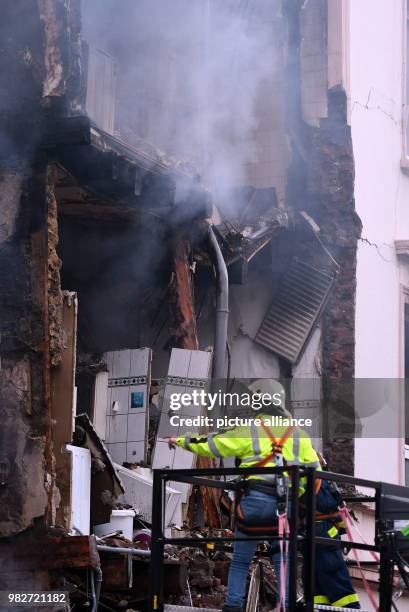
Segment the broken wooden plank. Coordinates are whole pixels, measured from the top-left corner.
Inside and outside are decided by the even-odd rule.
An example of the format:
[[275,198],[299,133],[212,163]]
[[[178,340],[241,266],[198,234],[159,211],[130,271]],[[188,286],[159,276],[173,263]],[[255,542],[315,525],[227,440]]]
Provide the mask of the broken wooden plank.
[[173,241],[173,258],[174,282],[172,286],[172,290],[170,303],[171,309],[171,320],[172,332],[174,346],[181,348],[194,350],[198,350],[198,341],[193,300],[192,273],[189,263],[189,244],[184,231],[178,230]]
[[51,394],[53,427],[51,432],[56,464],[56,481],[61,497],[61,501],[57,511],[57,521],[65,527],[71,530],[71,476],[72,462],[70,453],[65,452],[65,445],[71,443],[75,427],[74,423],[75,413],[74,399],[75,377],[76,349],[77,319],[77,298],[74,292],[64,292],[62,319],[62,329],[64,336],[64,341],[60,364],[51,371]]

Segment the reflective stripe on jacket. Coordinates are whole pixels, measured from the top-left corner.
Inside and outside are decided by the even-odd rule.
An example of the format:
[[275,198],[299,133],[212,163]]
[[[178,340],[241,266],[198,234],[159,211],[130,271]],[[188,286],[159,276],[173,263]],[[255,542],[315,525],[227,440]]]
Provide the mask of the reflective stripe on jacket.
[[[262,425],[258,426],[253,423],[249,426],[243,426],[220,432],[203,435],[197,434],[190,434],[177,438],[177,445],[196,454],[212,458],[237,457],[241,460],[240,468],[252,467],[273,453],[273,442],[267,434]],[[282,456],[285,465],[301,465],[321,469],[318,457],[306,432],[298,428],[294,428],[289,436],[285,441],[282,448]],[[277,442],[283,438],[288,428],[284,426],[270,426],[269,430]],[[280,464],[280,455],[278,454],[268,462],[263,467],[274,467]],[[256,417],[269,425],[270,416],[266,414],[261,414]],[[305,478],[300,478],[300,495],[305,492]],[[255,479],[275,479],[274,475],[248,477]]]

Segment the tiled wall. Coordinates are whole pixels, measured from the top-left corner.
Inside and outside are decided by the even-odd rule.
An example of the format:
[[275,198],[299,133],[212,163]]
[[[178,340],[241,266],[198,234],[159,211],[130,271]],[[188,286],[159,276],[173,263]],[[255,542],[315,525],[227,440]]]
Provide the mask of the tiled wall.
[[114,461],[120,464],[126,461],[131,463],[146,460],[146,447],[149,395],[149,385],[151,354],[151,349],[145,348],[141,349],[114,351],[106,354],[108,369],[108,401],[106,419],[106,441],[108,449]]

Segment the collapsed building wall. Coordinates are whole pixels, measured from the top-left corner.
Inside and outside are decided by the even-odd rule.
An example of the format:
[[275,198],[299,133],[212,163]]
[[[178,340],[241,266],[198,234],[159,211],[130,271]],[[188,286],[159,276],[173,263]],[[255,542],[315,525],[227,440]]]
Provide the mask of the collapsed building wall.
[[1,485],[0,490],[0,582],[3,588],[20,588],[48,590],[54,583],[50,570],[75,563],[80,567],[90,567],[98,562],[95,546],[91,551],[87,538],[68,542],[48,530],[56,524],[60,495],[56,481],[55,446],[53,449],[52,372],[61,365],[64,341],[62,334],[62,296],[59,271],[60,263],[57,253],[58,229],[54,185],[55,177],[50,158],[50,147],[68,138],[74,145],[77,136],[64,130],[64,119],[71,109],[69,92],[75,72],[78,28],[73,27],[74,2],[14,2],[3,9],[1,25],[2,47],[0,54],[1,89],[0,132],[0,197],[2,216],[0,231],[1,327],[0,408],[2,423],[0,438]]
[[[144,232],[152,231],[148,222],[136,234],[132,221],[136,207],[154,201],[168,205],[169,187],[156,188],[162,179],[135,170],[126,157],[129,152],[114,153],[105,139],[101,146],[110,162],[99,169],[100,157],[77,157],[72,148],[65,156],[46,156],[41,146],[56,126],[49,119],[79,107],[81,81],[76,70],[79,54],[78,5],[47,2],[25,4],[20,33],[15,34],[15,24],[21,16],[22,2],[9,9],[1,22],[7,44],[2,67],[15,66],[17,88],[10,88],[1,118],[7,137],[1,148],[3,180],[1,191],[4,222],[1,227],[0,274],[4,292],[0,299],[2,308],[2,442],[0,446],[2,535],[19,533],[38,519],[42,525],[53,524],[59,500],[51,438],[52,419],[50,373],[62,360],[62,299],[57,249],[62,256],[64,289],[74,289],[82,273],[84,293],[91,287],[96,301],[100,300],[93,278],[108,304],[109,292],[118,299],[118,318],[128,309],[129,319],[110,328],[112,345],[102,339],[100,351],[158,340],[149,311],[152,305],[167,312],[159,327],[163,332],[160,343],[163,361],[157,369],[163,372],[170,345],[193,350],[213,345],[213,268],[206,261],[207,281],[201,288],[210,295],[208,320],[197,326],[194,293],[202,280],[193,281],[192,245],[198,237],[186,231],[186,226],[195,225],[196,217],[184,214],[194,199],[180,198],[178,211],[171,207],[162,211],[162,220],[175,214],[177,223],[169,223],[164,242],[173,246],[161,253],[174,257],[154,289],[155,301],[147,301],[147,315],[139,320],[141,278],[151,254],[141,250]],[[311,88],[305,87],[307,65],[300,60],[300,4],[283,13],[279,1],[271,20],[260,14],[252,27],[271,41],[272,33],[283,45],[271,71],[263,72],[255,100],[255,114],[246,128],[245,155],[240,154],[235,168],[233,186],[268,189],[269,209],[308,210],[321,227],[321,238],[341,266],[320,332],[316,334],[312,353],[301,366],[312,372],[315,357],[322,355],[322,372],[330,378],[351,378],[354,367],[354,305],[356,250],[359,226],[353,207],[353,156],[342,91],[332,90],[325,102],[314,106]],[[230,375],[241,376],[250,371],[255,377],[297,373],[297,369],[253,341],[273,290],[277,269],[289,255],[274,259],[266,245],[264,251],[249,263],[250,271],[244,285],[234,287],[230,336],[232,343]],[[71,220],[71,235],[69,216],[86,215],[91,226],[101,213],[101,202],[75,198],[63,203],[63,188],[74,189],[63,178],[57,187],[58,164],[72,162],[79,192],[86,181],[111,183],[110,213],[121,203],[122,227],[127,227],[129,252],[139,247],[138,272],[131,278],[123,269],[119,291],[110,277],[98,271],[98,257],[88,262],[86,253],[100,253],[99,239],[113,231],[108,213],[104,232],[91,234],[85,249],[78,247],[77,258],[67,255],[67,243],[87,238],[87,230]],[[327,449],[334,470],[351,472],[353,460],[352,444],[341,439]],[[219,202],[223,218],[237,222],[236,200],[222,190]],[[338,411],[339,392],[332,386],[324,400],[325,409]],[[304,254],[310,248],[297,233],[287,234],[290,244]],[[315,18],[322,24],[325,3],[311,0],[305,10],[319,9]],[[327,50],[324,44],[315,54],[321,58],[319,87],[323,96],[322,57]],[[124,248],[116,255],[122,266],[135,260],[123,258]],[[229,133],[227,153],[234,150],[234,133]],[[96,331],[99,342],[106,331],[101,321]],[[65,499],[57,520],[66,521]],[[57,225],[56,204],[64,214]],[[68,43],[64,33],[68,28],[74,38]],[[289,76],[288,90],[280,85]],[[284,49],[291,51],[287,64]],[[57,248],[59,232],[64,238]],[[196,260],[204,262],[202,251]],[[249,219],[243,216],[243,229]],[[345,405],[353,405],[350,396]],[[301,27],[310,27],[301,20]]]
[[[47,70],[43,46],[43,27],[40,10],[36,2],[17,3],[5,8],[2,20],[2,39],[6,41],[1,56],[1,72],[3,81],[1,123],[2,132],[1,151],[2,247],[0,252],[1,264],[1,357],[2,426],[1,461],[3,474],[1,493],[1,532],[5,534],[18,532],[29,526],[36,517],[52,519],[53,480],[53,467],[50,443],[50,399],[49,372],[50,354],[48,288],[48,172],[45,157],[37,151],[42,138],[41,126],[44,112],[43,83]],[[10,69],[16,78],[9,79]]]

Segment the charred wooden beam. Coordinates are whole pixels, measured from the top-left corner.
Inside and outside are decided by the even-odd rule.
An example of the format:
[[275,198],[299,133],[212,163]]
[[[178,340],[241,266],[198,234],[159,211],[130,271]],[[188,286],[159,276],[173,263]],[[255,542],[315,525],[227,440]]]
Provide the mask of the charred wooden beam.
[[45,123],[44,132],[41,145],[45,148],[50,148],[68,145],[88,145],[91,141],[91,127],[89,118],[85,116],[75,116],[71,117],[51,118]]
[[19,537],[12,541],[0,541],[0,573],[13,571],[14,567],[19,571],[68,569],[93,567],[99,567],[100,561],[94,536],[50,536],[36,532],[34,537]]
[[184,231],[179,228],[173,240],[173,264],[174,278],[173,289],[171,299],[171,314],[173,343],[175,347],[193,350],[198,350],[198,341],[196,325],[196,319],[194,309],[193,296],[192,272],[189,262],[189,255],[190,247]]

